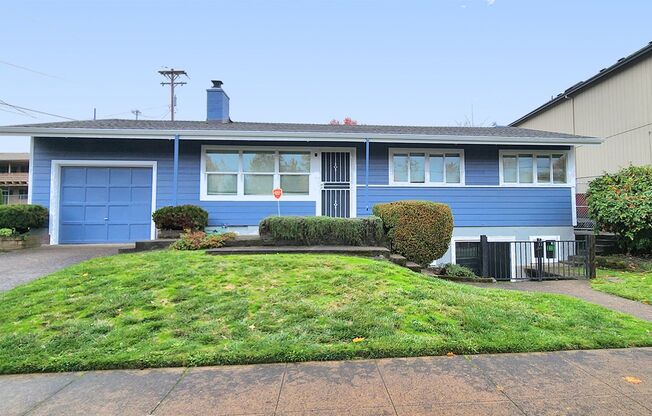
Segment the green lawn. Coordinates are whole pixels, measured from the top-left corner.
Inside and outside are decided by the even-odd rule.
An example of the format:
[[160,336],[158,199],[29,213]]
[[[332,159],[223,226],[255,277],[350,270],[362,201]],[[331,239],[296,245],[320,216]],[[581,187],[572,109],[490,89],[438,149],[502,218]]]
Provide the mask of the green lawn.
[[461,353],[528,351],[652,345],[652,324],[565,296],[485,289],[433,279],[383,261],[360,258],[321,255],[209,256],[201,252],[164,251],[94,259],[0,294],[0,373],[243,363],[425,355]]
[[619,255],[602,257],[602,264],[607,267],[598,270],[598,274],[597,278],[592,280],[591,284],[593,289],[649,304],[652,304],[652,261],[648,259],[643,259],[629,256]]

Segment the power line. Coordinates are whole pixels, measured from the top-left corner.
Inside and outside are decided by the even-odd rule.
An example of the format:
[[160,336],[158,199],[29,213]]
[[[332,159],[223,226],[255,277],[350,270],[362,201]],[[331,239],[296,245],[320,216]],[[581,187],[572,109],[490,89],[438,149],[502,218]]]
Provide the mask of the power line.
[[41,114],[73,121],[75,121],[75,119],[64,116],[59,115],[42,111],[28,108],[15,105],[8,103],[4,101],[0,100],[0,105],[8,106],[8,107],[19,110],[23,110],[39,114]]
[[[28,113],[27,112],[20,109],[17,109],[19,113],[25,116],[32,118],[38,118]],[[2,100],[0,100],[0,104],[4,104],[9,105],[9,104]]]
[[5,61],[0,60],[0,63],[3,64],[16,68],[26,71],[30,72],[47,77],[61,80],[66,81],[65,79],[57,76],[46,73],[32,69],[30,68],[15,64]]
[[0,108],[0,111],[8,113],[17,115],[28,116],[33,118],[34,117],[30,115],[23,112],[24,113],[21,113],[17,111],[13,111],[2,108]]
[[161,82],[162,86],[166,85],[170,85],[170,109],[171,121],[174,121],[176,101],[176,97],[174,93],[175,86],[179,85],[180,86],[187,84],[186,82],[176,81],[182,76],[188,77],[187,73],[183,70],[176,70],[172,68],[158,71],[164,77],[170,81]]

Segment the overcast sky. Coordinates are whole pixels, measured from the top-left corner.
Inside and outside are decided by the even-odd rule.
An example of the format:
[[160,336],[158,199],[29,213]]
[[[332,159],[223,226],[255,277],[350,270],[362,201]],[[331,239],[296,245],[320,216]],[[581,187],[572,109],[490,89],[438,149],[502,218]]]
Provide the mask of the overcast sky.
[[[231,99],[231,119],[238,121],[301,122],[324,123],[349,116],[365,124],[455,125],[471,118],[472,108],[475,124],[507,124],[572,85],[651,42],[652,0],[597,1],[459,0],[420,1],[228,1],[38,1],[5,1],[0,17],[0,101],[75,119],[91,119],[95,107],[99,118],[133,118],[132,109],[141,109],[144,118],[168,118],[168,90],[161,86],[157,71],[165,66],[184,69],[191,75],[187,85],[178,89],[178,119],[205,119],[205,90],[213,79],[221,79]],[[30,117],[0,103],[0,126],[63,120],[32,112]],[[0,137],[0,151],[28,151],[27,139]]]

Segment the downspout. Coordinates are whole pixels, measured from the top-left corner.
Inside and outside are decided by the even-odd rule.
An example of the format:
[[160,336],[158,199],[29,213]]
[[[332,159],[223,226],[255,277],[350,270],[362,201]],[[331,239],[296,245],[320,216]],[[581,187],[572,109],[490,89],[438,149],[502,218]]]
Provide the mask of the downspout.
[[172,187],[173,185],[172,194],[172,205],[175,206],[178,204],[178,175],[179,153],[179,140],[180,138],[178,134],[174,136],[174,145],[173,168],[173,180]]
[[366,212],[369,213],[369,167],[370,147],[370,143],[369,139],[365,139],[365,206]]

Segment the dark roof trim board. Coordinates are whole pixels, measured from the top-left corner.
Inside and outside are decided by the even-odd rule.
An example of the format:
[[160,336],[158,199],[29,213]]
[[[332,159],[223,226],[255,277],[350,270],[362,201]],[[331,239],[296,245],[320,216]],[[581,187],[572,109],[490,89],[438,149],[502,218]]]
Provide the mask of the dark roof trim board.
[[587,88],[592,86],[638,62],[652,54],[652,41],[648,45],[628,56],[620,59],[614,64],[609,67],[603,69],[595,75],[584,81],[579,82],[570,87],[549,101],[518,119],[508,125],[515,127],[544,111],[555,106],[565,100]]
[[234,122],[224,123],[216,121],[173,121],[129,120],[112,119],[102,120],[74,121],[0,127],[0,135],[22,135],[40,137],[124,138],[129,139],[152,139],[171,138],[177,134],[186,139],[209,140],[232,140],[236,139],[266,141],[328,141],[363,142],[368,139],[377,142],[408,143],[458,143],[481,144],[528,144],[551,145],[595,144],[601,143],[603,139],[512,127],[444,127],[361,125],[355,126],[316,124]]

